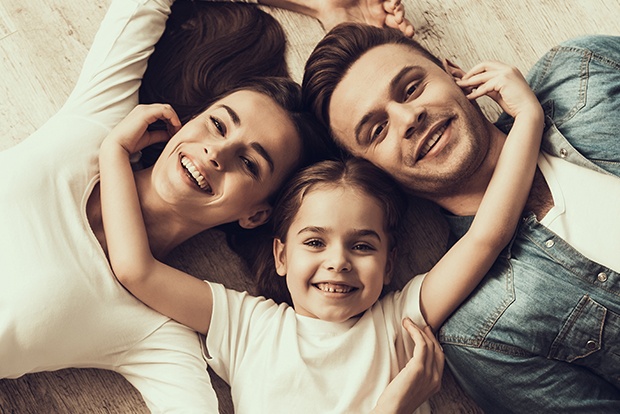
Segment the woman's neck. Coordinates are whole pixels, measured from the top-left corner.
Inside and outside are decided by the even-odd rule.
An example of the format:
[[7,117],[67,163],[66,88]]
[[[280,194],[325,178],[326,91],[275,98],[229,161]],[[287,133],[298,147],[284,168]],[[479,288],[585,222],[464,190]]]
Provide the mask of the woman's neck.
[[[150,171],[145,171],[136,172],[136,184],[140,198],[143,217],[149,240],[149,244],[154,256],[161,260],[171,251],[180,244],[200,232],[175,215],[173,211],[165,206],[157,196],[150,182]],[[87,202],[86,213],[92,230],[107,256],[107,243],[103,226],[101,211],[100,187],[98,183],[94,188]]]

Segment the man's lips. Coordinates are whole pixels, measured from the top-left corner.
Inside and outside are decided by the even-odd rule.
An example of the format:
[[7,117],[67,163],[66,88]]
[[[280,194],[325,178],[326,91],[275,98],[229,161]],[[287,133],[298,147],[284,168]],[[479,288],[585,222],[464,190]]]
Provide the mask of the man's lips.
[[187,175],[201,190],[206,192],[212,195],[212,189],[204,176],[198,169],[195,164],[191,161],[185,156],[181,154],[180,160],[181,166],[185,171]]
[[344,284],[340,283],[328,282],[322,282],[313,284],[316,288],[326,293],[343,294],[347,294],[356,290],[357,288]]
[[438,125],[434,130],[429,131],[426,139],[421,145],[417,159],[418,161],[424,158],[435,146],[439,142],[449,125],[451,120],[449,120],[443,124]]

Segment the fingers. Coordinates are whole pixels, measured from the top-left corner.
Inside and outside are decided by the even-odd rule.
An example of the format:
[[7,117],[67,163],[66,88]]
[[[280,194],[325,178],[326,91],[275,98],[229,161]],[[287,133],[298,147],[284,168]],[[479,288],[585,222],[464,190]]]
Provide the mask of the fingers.
[[422,330],[418,327],[408,318],[404,318],[402,323],[404,327],[410,335],[414,343],[414,353],[411,360],[424,367],[425,374],[429,382],[430,388],[435,392],[439,390],[445,362],[445,358],[441,346],[429,326],[427,326]]
[[410,21],[405,18],[405,9],[400,0],[387,0],[389,1],[384,1],[383,6],[386,13],[385,26],[397,29],[401,31],[406,37],[413,37],[415,32],[414,27]]

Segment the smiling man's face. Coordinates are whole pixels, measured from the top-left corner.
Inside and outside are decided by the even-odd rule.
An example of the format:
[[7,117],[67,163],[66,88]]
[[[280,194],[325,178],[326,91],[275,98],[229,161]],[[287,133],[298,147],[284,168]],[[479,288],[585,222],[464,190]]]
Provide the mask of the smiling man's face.
[[405,45],[385,44],[371,49],[365,53],[354,63],[334,90],[329,105],[330,127],[336,139],[354,155],[367,159],[387,171],[406,187],[416,194],[430,198],[451,194],[479,168],[489,148],[488,122],[478,108],[470,102],[448,73],[427,58]]

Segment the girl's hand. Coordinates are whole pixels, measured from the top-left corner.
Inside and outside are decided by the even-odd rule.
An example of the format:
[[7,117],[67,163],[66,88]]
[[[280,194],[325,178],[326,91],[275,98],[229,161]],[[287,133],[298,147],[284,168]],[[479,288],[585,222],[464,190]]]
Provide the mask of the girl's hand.
[[373,413],[410,413],[439,391],[444,367],[444,355],[441,347],[430,327],[426,326],[423,330],[417,327],[409,318],[404,318],[403,326],[412,338],[415,347],[412,358],[396,377],[391,382],[381,395]]
[[[181,128],[181,123],[176,113],[169,104],[153,104],[149,105],[138,105],[112,130],[105,141],[112,141],[119,145],[126,150],[128,154],[134,153],[152,144],[159,142],[165,142]],[[161,119],[167,126],[167,131],[148,131],[148,126]]]
[[539,115],[543,112],[540,104],[521,73],[518,69],[499,62],[491,61],[487,61],[477,65],[464,75],[457,83],[462,88],[469,92],[467,96],[470,99],[476,99],[484,95],[488,96],[497,102],[505,112],[515,118],[522,114],[534,114]]
[[325,30],[330,30],[340,23],[347,21],[365,23],[373,26],[382,27],[386,26],[398,29],[408,37],[413,37],[415,31],[413,26],[405,17],[404,7],[400,0],[329,0],[325,1],[321,1],[316,16],[322,24]]

